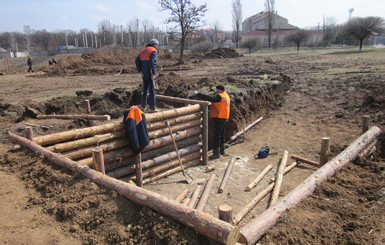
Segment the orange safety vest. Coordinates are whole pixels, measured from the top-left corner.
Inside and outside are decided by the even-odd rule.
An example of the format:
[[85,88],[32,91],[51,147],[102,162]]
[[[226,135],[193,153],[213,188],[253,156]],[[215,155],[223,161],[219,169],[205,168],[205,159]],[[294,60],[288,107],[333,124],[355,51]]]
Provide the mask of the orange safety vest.
[[220,102],[212,102],[210,110],[210,117],[213,118],[229,119],[230,115],[230,98],[228,94],[224,91],[224,92],[218,94],[222,97],[220,98],[222,98]]
[[149,46],[141,50],[140,54],[140,58],[141,62],[143,60],[150,60],[151,56],[152,53],[154,52],[158,52],[156,48]]

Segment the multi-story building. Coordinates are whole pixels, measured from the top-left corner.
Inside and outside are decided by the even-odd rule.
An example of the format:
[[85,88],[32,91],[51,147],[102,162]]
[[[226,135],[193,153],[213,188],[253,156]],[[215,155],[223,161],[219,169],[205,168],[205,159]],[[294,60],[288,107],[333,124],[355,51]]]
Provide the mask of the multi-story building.
[[[259,13],[249,17],[244,20],[242,24],[242,34],[245,34],[252,31],[257,30],[264,31],[268,30],[268,13],[263,11]],[[299,28],[295,26],[290,24],[289,24],[287,19],[282,17],[277,14],[274,14],[273,19],[273,28],[271,28],[275,31],[282,30],[280,31],[292,30],[296,30]]]

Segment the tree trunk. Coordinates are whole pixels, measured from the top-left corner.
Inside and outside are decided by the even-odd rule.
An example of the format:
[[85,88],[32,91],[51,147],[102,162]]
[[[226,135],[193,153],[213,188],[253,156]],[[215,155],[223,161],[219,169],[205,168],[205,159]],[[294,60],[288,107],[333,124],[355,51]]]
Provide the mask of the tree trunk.
[[95,115],[86,114],[82,115],[37,115],[37,119],[53,119],[51,118],[60,119],[79,119],[98,120],[109,120],[111,119],[109,115]]
[[269,205],[269,207],[275,204],[277,201],[279,197],[281,186],[283,179],[284,172],[288,158],[288,151],[284,151],[283,157],[282,158],[277,168],[276,176],[274,187]]
[[359,153],[368,147],[372,141],[376,139],[381,133],[381,129],[375,126],[359,137],[342,152],[314,173],[282,199],[274,205],[265,211],[243,227],[241,228],[242,242],[249,244],[255,244],[275,223],[282,213],[298,204],[302,200],[311,195],[320,184],[332,176],[351,161],[355,159]]
[[219,188],[218,189],[218,193],[222,193],[224,189],[228,179],[231,173],[234,166],[236,160],[240,159],[240,157],[239,156],[235,156],[231,158],[229,162],[223,177]]
[[209,178],[203,191],[200,199],[196,207],[197,210],[199,211],[203,211],[207,201],[210,194],[211,189],[215,178],[215,174],[211,174],[210,178]]

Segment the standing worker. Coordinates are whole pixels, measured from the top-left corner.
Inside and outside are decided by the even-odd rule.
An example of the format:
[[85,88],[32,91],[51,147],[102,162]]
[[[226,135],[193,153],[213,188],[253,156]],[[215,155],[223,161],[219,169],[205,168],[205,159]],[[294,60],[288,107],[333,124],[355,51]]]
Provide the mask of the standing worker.
[[34,72],[32,68],[32,61],[30,57],[28,57],[27,62],[27,64],[29,68],[28,67],[28,72]]
[[213,118],[215,126],[214,132],[213,149],[213,155],[209,157],[210,160],[217,159],[222,155],[227,156],[229,155],[225,151],[225,144],[224,146],[225,141],[224,137],[225,131],[225,127],[227,123],[230,116],[230,98],[226,91],[225,93],[225,88],[222,84],[215,87],[217,88],[215,95],[208,95],[197,92],[199,91],[194,91],[193,94],[202,99],[212,102],[210,109],[210,118]]
[[157,74],[156,64],[158,56],[158,51],[159,43],[157,39],[151,39],[144,49],[141,50],[139,55],[136,57],[135,61],[138,72],[141,73],[143,80],[143,91],[141,97],[141,105],[143,110],[146,110],[147,100],[147,92],[151,93],[148,99],[148,103],[151,111],[154,112],[158,111],[156,107],[155,89],[154,84],[155,86],[155,81]]

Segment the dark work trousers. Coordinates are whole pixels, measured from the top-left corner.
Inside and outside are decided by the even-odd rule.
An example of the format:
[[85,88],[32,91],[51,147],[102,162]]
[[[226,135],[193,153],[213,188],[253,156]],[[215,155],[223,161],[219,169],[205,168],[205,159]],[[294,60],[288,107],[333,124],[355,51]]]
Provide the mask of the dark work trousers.
[[227,123],[228,120],[226,119],[214,118],[215,127],[214,130],[214,136],[213,145],[213,149],[219,149],[221,145],[223,145],[225,142],[225,137],[224,139],[225,131],[225,127]]
[[149,94],[148,102],[150,109],[155,109],[156,102],[155,99],[155,91],[151,77],[149,78],[143,78],[143,92],[141,98],[141,102],[142,108],[146,108],[145,107],[147,103],[147,93],[149,92],[150,96]]

